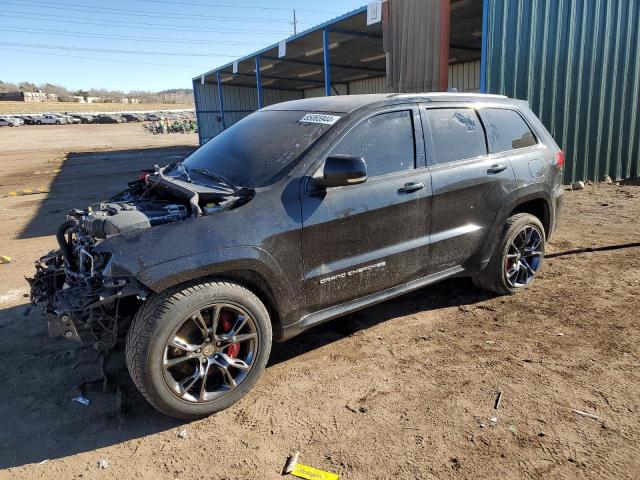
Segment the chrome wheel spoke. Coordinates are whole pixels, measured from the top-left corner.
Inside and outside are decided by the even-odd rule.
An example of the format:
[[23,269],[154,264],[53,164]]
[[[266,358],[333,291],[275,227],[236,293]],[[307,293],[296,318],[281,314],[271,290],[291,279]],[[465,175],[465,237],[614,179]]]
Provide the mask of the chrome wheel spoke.
[[202,368],[199,363],[198,366],[193,374],[187,377],[180,382],[178,384],[179,389],[182,394],[186,394],[189,390],[202,375]]
[[178,349],[189,353],[194,352],[199,348],[199,345],[191,344],[187,342],[178,336],[175,336],[170,340],[169,345]]
[[176,358],[168,359],[163,362],[165,367],[166,368],[170,368],[184,362],[196,359],[195,357],[188,355],[179,357]]
[[207,337],[208,339],[209,333],[209,328],[206,324],[205,320],[201,313],[202,312],[197,312],[192,318],[196,326],[206,341]]
[[529,276],[530,277],[531,277],[535,276],[535,272],[524,258],[523,260],[522,258],[521,263],[524,266],[525,270]]
[[226,385],[231,388],[236,388],[237,384],[232,374],[229,370],[229,364],[225,360],[221,361],[218,360],[214,360],[214,364],[218,369],[222,375],[223,380]]
[[233,345],[248,341],[257,338],[257,334],[254,332],[243,334],[232,336],[226,335],[219,337],[219,342],[221,347],[224,348]]
[[229,357],[229,356],[225,354],[221,354],[220,356],[222,357],[227,364],[228,367],[232,367],[243,371],[247,371],[250,369],[250,365],[248,365],[245,361],[235,358]]
[[205,400],[207,391],[206,392],[207,375],[209,371],[210,363],[207,362],[205,367],[200,367],[202,371],[202,375],[201,376],[202,380],[200,388],[200,390],[198,398],[199,401],[203,401]]

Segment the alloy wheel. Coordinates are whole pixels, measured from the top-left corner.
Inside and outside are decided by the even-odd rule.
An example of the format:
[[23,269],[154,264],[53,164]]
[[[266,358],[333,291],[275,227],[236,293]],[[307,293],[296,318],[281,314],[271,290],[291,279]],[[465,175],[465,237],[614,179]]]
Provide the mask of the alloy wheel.
[[217,303],[198,310],[178,324],[169,337],[165,345],[162,365],[164,379],[171,392],[182,400],[197,403],[202,403],[214,400],[238,387],[251,371],[258,352],[258,334],[255,320],[240,306],[224,303]]
[[527,225],[517,234],[510,244],[507,253],[505,260],[505,274],[508,284],[513,288],[518,288],[526,286],[532,282],[541,264],[544,253],[542,249],[542,234],[538,228],[532,225]]

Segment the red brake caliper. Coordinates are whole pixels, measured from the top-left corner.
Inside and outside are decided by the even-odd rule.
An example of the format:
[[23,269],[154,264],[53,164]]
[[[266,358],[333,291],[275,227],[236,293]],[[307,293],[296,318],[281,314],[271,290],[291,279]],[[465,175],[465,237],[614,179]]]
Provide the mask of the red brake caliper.
[[[222,333],[226,334],[230,332],[233,328],[234,324],[233,320],[233,316],[230,312],[226,311],[222,311],[220,314],[220,318],[222,325]],[[240,351],[240,344],[233,344],[225,349],[225,353],[232,358],[236,358]]]

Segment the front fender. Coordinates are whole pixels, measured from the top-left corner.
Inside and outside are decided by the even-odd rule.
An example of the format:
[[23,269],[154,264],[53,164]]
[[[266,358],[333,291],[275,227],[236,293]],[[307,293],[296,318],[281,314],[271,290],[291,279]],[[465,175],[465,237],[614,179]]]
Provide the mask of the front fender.
[[293,297],[293,291],[290,283],[280,266],[270,254],[261,248],[253,246],[238,246],[210,250],[172,259],[143,269],[136,273],[136,278],[155,292],[159,292],[178,284],[204,277],[246,270],[253,271],[266,281],[278,304],[290,304]]

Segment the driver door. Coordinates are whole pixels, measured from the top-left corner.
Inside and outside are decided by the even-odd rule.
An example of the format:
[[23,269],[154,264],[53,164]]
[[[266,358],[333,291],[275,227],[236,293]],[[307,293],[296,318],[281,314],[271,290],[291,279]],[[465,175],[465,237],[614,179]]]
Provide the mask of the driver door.
[[[430,174],[425,164],[419,111],[411,106],[397,106],[391,110],[379,111],[359,121],[324,156],[343,154],[362,157],[367,164],[367,179],[363,184],[316,189],[309,183],[301,198],[303,220],[302,245],[305,292],[310,311],[315,311],[402,284],[425,274],[428,256],[431,185]],[[316,174],[322,175],[323,162]]]

